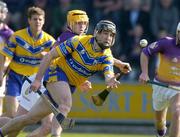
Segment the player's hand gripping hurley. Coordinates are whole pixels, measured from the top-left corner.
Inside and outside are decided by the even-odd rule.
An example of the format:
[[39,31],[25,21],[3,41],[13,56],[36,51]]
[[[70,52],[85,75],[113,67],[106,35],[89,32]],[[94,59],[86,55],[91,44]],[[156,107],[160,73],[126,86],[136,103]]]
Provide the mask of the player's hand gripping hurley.
[[[113,89],[109,88],[107,88],[105,89],[99,93],[91,96],[91,98],[93,102],[96,106],[102,106],[104,103],[107,97],[111,91]],[[124,74],[125,73],[120,73],[120,74],[117,78],[118,81]]]

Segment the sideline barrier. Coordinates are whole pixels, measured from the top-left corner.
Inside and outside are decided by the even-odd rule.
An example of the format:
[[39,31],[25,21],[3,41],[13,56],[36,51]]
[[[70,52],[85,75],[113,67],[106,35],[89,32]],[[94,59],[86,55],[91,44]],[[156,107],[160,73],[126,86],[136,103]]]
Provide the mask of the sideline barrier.
[[116,120],[123,121],[125,120],[130,121],[128,120],[136,121],[140,120],[141,121],[152,121],[154,117],[154,115],[152,107],[152,101],[151,97],[152,93],[152,89],[150,85],[134,84],[121,84],[118,88],[113,90],[108,97],[103,107],[98,107],[93,104],[91,100],[91,96],[93,93],[97,93],[103,90],[105,85],[101,84],[94,84],[93,87],[93,92],[92,90],[86,93],[82,93],[84,92],[78,90],[73,96],[73,105],[72,110],[69,116],[74,117],[80,119],[90,119],[94,120],[98,119],[105,120]]

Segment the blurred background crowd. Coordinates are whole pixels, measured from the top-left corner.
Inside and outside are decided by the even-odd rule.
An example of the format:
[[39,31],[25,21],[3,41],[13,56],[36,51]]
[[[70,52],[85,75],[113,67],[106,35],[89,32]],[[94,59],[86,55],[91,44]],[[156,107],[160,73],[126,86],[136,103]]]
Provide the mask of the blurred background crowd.
[[[139,62],[139,58],[141,50],[139,46],[139,41],[143,38],[147,39],[149,43],[154,41],[165,36],[175,36],[176,27],[180,19],[180,0],[19,0],[4,0],[7,4],[9,10],[9,14],[7,20],[7,25],[15,31],[19,29],[24,28],[27,24],[26,11],[28,7],[34,5],[40,7],[45,10],[46,14],[46,19],[44,27],[44,30],[56,38],[65,30],[66,24],[66,15],[68,11],[74,9],[78,9],[85,10],[88,14],[90,23],[89,27],[88,34],[92,34],[95,25],[99,20],[104,19],[108,19],[114,22],[117,26],[117,36],[115,45],[112,50],[113,54],[116,58],[120,58],[122,61],[126,61],[130,63],[133,69],[133,71],[129,75],[127,79],[134,81],[138,79],[139,71],[140,67]],[[156,63],[152,63],[151,67],[152,66]]]

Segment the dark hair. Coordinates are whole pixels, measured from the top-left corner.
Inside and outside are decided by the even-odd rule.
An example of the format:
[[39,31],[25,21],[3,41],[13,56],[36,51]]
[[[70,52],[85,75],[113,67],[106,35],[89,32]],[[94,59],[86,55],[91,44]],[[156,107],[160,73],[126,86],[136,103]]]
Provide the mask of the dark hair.
[[29,7],[28,10],[27,14],[28,18],[31,18],[33,14],[34,15],[43,15],[45,18],[45,14],[44,10],[38,7],[32,6],[34,7]]

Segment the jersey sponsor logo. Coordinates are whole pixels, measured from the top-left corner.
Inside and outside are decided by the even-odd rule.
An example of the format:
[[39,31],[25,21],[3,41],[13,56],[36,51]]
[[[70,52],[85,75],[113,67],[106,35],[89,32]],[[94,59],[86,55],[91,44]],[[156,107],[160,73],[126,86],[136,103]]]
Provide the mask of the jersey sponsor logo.
[[73,59],[71,57],[67,57],[67,62],[70,67],[79,74],[84,76],[87,77],[92,75],[94,73],[83,66]]
[[15,62],[22,64],[35,66],[40,64],[41,59],[39,57],[38,59],[29,57],[23,57],[15,55],[13,59]]

